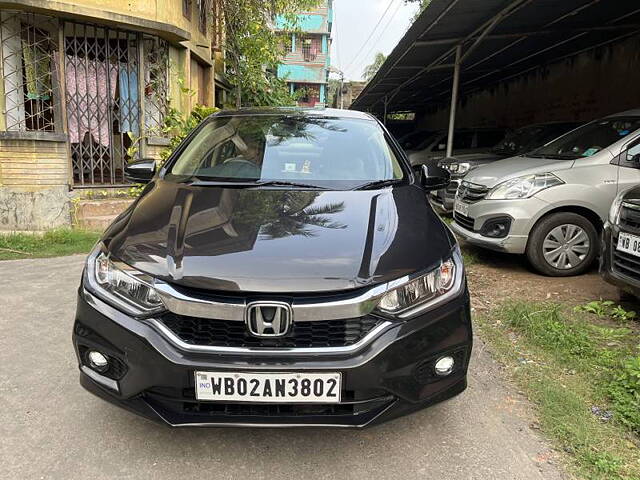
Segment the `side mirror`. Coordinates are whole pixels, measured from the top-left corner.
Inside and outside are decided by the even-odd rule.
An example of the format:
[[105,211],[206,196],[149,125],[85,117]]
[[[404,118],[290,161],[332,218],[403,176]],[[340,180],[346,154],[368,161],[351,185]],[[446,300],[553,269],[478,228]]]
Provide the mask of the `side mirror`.
[[640,164],[640,153],[633,154],[629,151],[627,151],[627,162],[631,162],[633,163]]
[[449,171],[443,168],[435,166],[419,165],[413,166],[414,172],[420,177],[420,182],[424,189],[428,191],[442,189],[449,185],[451,179]]
[[125,178],[129,181],[135,183],[140,183],[145,184],[150,182],[153,178],[156,172],[156,164],[155,160],[140,160],[131,163],[125,166]]

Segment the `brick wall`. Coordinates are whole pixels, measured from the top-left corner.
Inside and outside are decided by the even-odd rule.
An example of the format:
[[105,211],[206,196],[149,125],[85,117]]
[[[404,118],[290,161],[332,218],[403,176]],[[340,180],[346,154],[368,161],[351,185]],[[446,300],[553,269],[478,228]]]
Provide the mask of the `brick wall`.
[[13,139],[0,139],[0,230],[44,230],[70,224],[68,187],[69,177],[69,157],[65,141],[52,141]]

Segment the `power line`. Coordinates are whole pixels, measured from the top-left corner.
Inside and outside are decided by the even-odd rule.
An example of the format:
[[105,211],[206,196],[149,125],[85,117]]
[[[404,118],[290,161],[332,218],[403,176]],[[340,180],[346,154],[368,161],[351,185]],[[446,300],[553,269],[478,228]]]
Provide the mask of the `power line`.
[[373,42],[370,48],[365,55],[361,57],[360,61],[355,63],[353,67],[360,65],[361,68],[360,62],[367,59],[369,55],[373,52],[373,50],[377,44],[378,41],[382,38],[393,21],[400,10],[403,4],[401,2],[397,4],[396,9],[385,26],[380,33],[377,38],[375,42]]
[[395,0],[390,0],[390,1],[387,7],[377,23],[371,32],[369,36],[362,45],[361,47],[346,68],[342,69],[345,71],[349,69],[353,63],[364,49],[373,36],[375,32],[382,22],[385,17],[389,11]]

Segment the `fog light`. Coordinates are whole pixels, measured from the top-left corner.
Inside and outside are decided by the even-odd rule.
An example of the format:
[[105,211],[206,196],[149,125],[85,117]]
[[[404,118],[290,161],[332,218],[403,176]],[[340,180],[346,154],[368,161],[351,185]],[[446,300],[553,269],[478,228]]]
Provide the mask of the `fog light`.
[[109,362],[107,357],[103,354],[97,351],[90,350],[87,354],[87,360],[90,368],[96,371],[101,373],[106,371],[109,366]]
[[454,368],[455,362],[452,356],[446,356],[437,360],[435,364],[435,371],[437,375],[442,376],[447,376],[451,374]]

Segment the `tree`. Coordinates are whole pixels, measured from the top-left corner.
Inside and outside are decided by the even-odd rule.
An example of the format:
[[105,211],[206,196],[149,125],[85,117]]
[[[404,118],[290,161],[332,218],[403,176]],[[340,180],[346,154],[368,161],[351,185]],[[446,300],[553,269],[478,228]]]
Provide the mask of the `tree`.
[[419,8],[415,15],[414,15],[413,19],[414,23],[415,21],[429,5],[431,2],[431,0],[405,0],[406,5],[407,4],[414,3],[418,3],[419,4]]
[[370,81],[376,74],[380,68],[385,62],[387,57],[382,53],[378,52],[374,58],[373,63],[365,67],[363,74],[366,81]]
[[276,73],[282,58],[282,36],[275,31],[274,24],[277,17],[281,19],[280,23],[286,25],[286,30],[295,31],[297,24],[296,12],[308,10],[318,5],[318,0],[219,0],[226,29],[226,37],[224,45],[228,60],[227,73],[230,82],[234,87],[236,107],[262,105],[284,105],[296,103],[289,92],[285,80],[277,78]]

